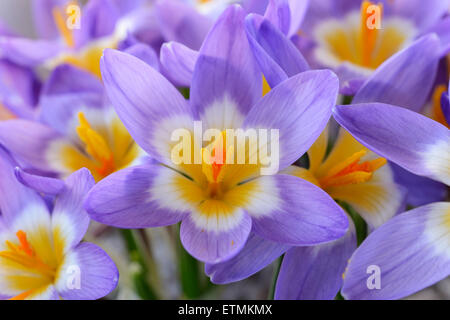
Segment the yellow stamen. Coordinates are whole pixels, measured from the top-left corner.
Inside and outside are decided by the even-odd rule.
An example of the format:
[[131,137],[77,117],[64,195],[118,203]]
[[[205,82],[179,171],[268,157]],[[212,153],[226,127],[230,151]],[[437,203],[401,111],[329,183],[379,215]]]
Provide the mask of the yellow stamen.
[[50,278],[48,279],[53,280],[55,275],[56,270],[45,263],[37,256],[30,243],[28,242],[27,237],[25,231],[19,230],[16,234],[19,241],[19,245],[14,244],[9,241],[5,241],[8,250],[2,251],[0,253],[0,258],[6,259],[10,261],[20,265],[26,268],[37,271],[44,276]]
[[367,10],[370,6],[374,6],[378,7],[381,13],[383,7],[381,3],[375,5],[370,1],[363,1],[360,12],[361,16],[360,34],[361,48],[361,65],[369,67],[371,64],[373,53],[376,45],[379,32],[377,28],[369,28],[368,22],[372,14],[374,14]]
[[263,93],[262,95],[264,96],[271,91],[271,88],[267,81],[265,77],[263,75]]
[[104,177],[110,174],[115,171],[115,165],[114,158],[113,154],[104,138],[96,131],[91,127],[85,116],[83,112],[79,112],[78,115],[80,124],[77,128],[77,133],[80,139],[85,145],[85,149],[88,154],[95,160],[100,164],[96,169],[99,175]]
[[52,11],[54,21],[57,27],[60,34],[63,38],[66,44],[69,48],[74,48],[75,45],[72,31],[67,27],[65,18],[64,11],[57,7],[54,7]]
[[382,158],[378,158],[374,160],[367,161],[360,163],[360,159],[368,152],[364,150],[355,153],[351,156],[330,169],[325,176],[319,179],[320,186],[324,189],[331,187],[340,186],[365,182],[371,179],[375,171],[386,164],[386,159]]
[[447,91],[447,89],[445,85],[438,85],[433,93],[432,100],[433,107],[432,112],[432,116],[435,120],[449,128],[449,124],[446,119],[442,110],[441,101],[442,94]]

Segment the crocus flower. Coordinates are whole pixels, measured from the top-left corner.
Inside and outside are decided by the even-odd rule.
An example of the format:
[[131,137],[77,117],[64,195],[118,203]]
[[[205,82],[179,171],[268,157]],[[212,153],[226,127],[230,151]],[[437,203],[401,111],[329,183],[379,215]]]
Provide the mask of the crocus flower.
[[81,241],[87,230],[90,219],[82,207],[83,199],[94,183],[92,177],[86,169],[75,172],[64,181],[47,178],[33,177],[16,168],[16,174],[25,175],[27,180],[32,182],[41,191],[49,191],[51,186],[59,192],[49,207],[37,192],[24,186],[17,181],[14,171],[14,163],[6,152],[0,149],[0,188],[2,195],[0,199],[0,297],[4,299],[20,300],[29,299],[96,299],[104,297],[116,287],[119,275],[113,262],[101,248],[93,244]]
[[[436,202],[399,215],[385,224],[370,235],[352,257],[347,271],[342,293],[347,299],[398,299],[414,293],[450,275],[450,204],[446,202]],[[441,124],[417,113],[391,105],[374,103],[367,103],[357,105],[337,106],[334,112],[334,118],[363,144],[378,154],[396,163],[408,171],[437,180],[450,186],[450,130]],[[379,268],[380,285],[376,288],[369,289],[367,269],[370,265]]]
[[[125,228],[142,228],[163,226],[181,222],[180,237],[185,249],[197,259],[207,262],[223,261],[237,254],[246,242],[251,230],[263,238],[292,245],[313,244],[331,241],[344,235],[348,227],[348,220],[340,207],[319,188],[299,178],[282,174],[260,176],[260,165],[209,162],[203,158],[200,164],[190,164],[184,161],[178,164],[171,160],[171,150],[177,144],[170,140],[174,130],[184,128],[191,132],[195,120],[201,120],[204,127],[217,129],[220,133],[227,129],[244,128],[279,129],[280,151],[279,168],[283,169],[298,159],[321,133],[329,118],[329,110],[335,102],[338,86],[336,77],[329,71],[313,71],[301,74],[282,83],[261,99],[261,75],[254,62],[244,30],[244,10],[239,6],[231,6],[220,17],[202,45],[194,73],[189,102],[160,74],[131,55],[106,49],[101,63],[103,80],[108,94],[119,116],[137,143],[155,159],[155,163],[125,169],[115,173],[98,183],[88,195],[85,206],[92,219],[105,224]],[[222,150],[215,143],[213,148],[225,156],[229,150]]]
[[[284,173],[295,175],[316,185],[329,194],[330,197],[349,203],[365,220],[371,229],[378,227],[400,211],[403,203],[403,192],[394,181],[392,172],[385,159],[377,156],[355,140],[347,131],[341,129],[331,150],[327,152],[329,140],[329,130],[325,129],[308,151],[309,167],[305,168],[291,166],[285,169]],[[276,299],[333,299],[342,286],[342,276],[349,258],[356,248],[356,233],[352,222],[345,236],[332,242],[311,246],[288,246],[263,239],[253,234],[240,253],[231,259],[222,263],[206,265],[206,272],[214,283],[227,283],[241,280],[260,270],[285,253],[278,278],[275,294]],[[267,19],[257,15],[251,15],[246,18],[248,35],[255,56],[269,84],[274,88],[280,82],[306,70],[309,68],[302,56],[286,36]]]
[[437,54],[445,55],[445,49],[448,45],[448,23],[442,23],[442,19],[448,9],[448,1],[435,0],[431,1],[412,0],[389,1],[333,0],[310,1],[301,26],[295,39],[302,51],[314,67],[325,67],[332,68],[338,75],[343,85],[350,85],[357,89],[357,85],[361,83],[386,61],[413,42],[417,38],[430,32],[434,32],[441,36],[442,48]]
[[22,163],[31,169],[36,169],[43,173],[66,177],[75,171],[84,167],[90,170],[96,181],[100,180],[111,173],[122,168],[139,162],[143,154],[138,146],[133,140],[115,113],[111,105],[105,97],[103,86],[97,77],[70,65],[64,65],[55,69],[45,86],[40,98],[40,108],[39,121],[22,119],[16,119],[0,122],[0,141]]
[[[91,0],[78,10],[71,10],[71,5],[78,5],[78,2],[63,0],[53,0],[42,3],[38,2],[33,4],[35,22],[40,38],[36,39],[30,39],[14,36],[5,36],[0,38],[0,46],[3,57],[20,65],[31,67],[40,67],[46,70],[51,70],[60,64],[67,63],[77,66],[100,77],[99,61],[104,48],[116,48],[120,42],[125,40],[129,33],[138,32],[130,19],[121,13],[118,6],[112,0]],[[140,29],[145,29],[146,25],[140,25]],[[69,22],[73,23],[74,27],[69,27]]]

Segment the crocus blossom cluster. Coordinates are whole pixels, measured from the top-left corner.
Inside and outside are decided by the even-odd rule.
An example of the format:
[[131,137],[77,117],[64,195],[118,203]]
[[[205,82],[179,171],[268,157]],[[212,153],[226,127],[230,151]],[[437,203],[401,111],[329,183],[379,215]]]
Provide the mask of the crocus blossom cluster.
[[[204,289],[186,290],[186,283],[198,286],[198,264],[204,265],[205,279],[219,285],[242,281],[271,265],[276,265],[271,299],[401,299],[425,289],[450,275],[450,92],[450,1],[401,0],[376,2],[361,0],[156,0],[97,0],[81,1],[50,0],[31,4],[35,37],[24,37],[0,22],[0,299],[67,299],[200,297]],[[195,266],[186,272],[186,264],[179,268],[182,295],[169,295],[171,256]]]

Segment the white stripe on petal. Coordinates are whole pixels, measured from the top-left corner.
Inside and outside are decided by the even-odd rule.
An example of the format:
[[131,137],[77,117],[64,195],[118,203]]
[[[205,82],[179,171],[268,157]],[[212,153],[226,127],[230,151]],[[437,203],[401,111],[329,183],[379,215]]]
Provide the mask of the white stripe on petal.
[[426,168],[431,172],[436,180],[441,181],[450,186],[450,133],[447,140],[441,140],[437,143],[430,146],[428,150],[424,153],[425,163]]
[[434,244],[434,249],[438,255],[444,255],[450,260],[450,203],[441,202],[439,203],[435,203],[430,206],[431,208],[427,215],[427,218],[425,230],[425,236],[428,238],[429,242]]

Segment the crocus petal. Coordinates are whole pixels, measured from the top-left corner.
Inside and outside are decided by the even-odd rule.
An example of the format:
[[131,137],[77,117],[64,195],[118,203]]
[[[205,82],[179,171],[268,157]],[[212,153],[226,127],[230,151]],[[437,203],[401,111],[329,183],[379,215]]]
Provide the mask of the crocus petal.
[[52,10],[56,7],[63,7],[64,3],[68,1],[65,0],[45,0],[37,2],[35,1],[31,3],[32,7],[33,21],[37,32],[40,37],[47,39],[52,39],[56,38],[59,34],[53,17]]
[[[420,38],[408,47],[397,53],[381,65],[367,80],[354,97],[353,103],[359,103],[378,102],[391,104],[407,108],[416,111],[420,111],[427,99],[435,78],[436,73],[439,60],[439,40],[436,35],[432,34]],[[411,61],[415,64],[411,67]]]
[[[99,247],[90,243],[82,243],[67,254],[61,267],[58,273],[55,285],[56,289],[63,299],[72,300],[93,300],[102,298],[114,290],[118,283],[119,275],[117,268],[109,256]],[[80,277],[78,281],[77,277]]]
[[17,180],[25,186],[34,190],[40,193],[51,195],[56,195],[60,193],[64,188],[64,183],[62,180],[54,178],[32,174],[26,172],[17,166],[15,169],[15,173]]
[[422,30],[424,30],[436,24],[448,11],[449,4],[447,0],[431,0],[426,2],[419,0],[401,0],[395,1],[383,0],[383,10],[386,15],[394,15],[407,18],[413,21],[416,26]]
[[268,20],[274,26],[279,29],[282,33],[287,35],[290,29],[290,14],[291,14],[288,0],[269,0],[266,11],[263,17]]
[[163,69],[163,72],[175,85],[185,87],[190,87],[195,66],[198,56],[198,52],[191,49],[181,43],[173,42],[163,43],[161,49],[160,58]]
[[447,195],[447,187],[445,184],[420,176],[414,174],[393,163],[390,163],[396,183],[400,185],[407,190],[407,196],[406,203],[415,207],[421,206],[432,203],[445,200]]
[[52,225],[54,237],[61,241],[63,246],[62,250],[68,250],[78,244],[84,236],[88,228],[90,219],[83,207],[84,200],[88,192],[95,183],[93,178],[88,169],[83,168],[75,172],[66,179],[64,191],[57,196],[52,214]]
[[308,247],[294,247],[287,251],[283,259],[277,281],[275,293],[275,299],[282,300],[333,300],[341,288],[343,281],[343,274],[347,265],[348,260],[356,248],[356,232],[352,221],[350,227],[346,234],[341,238],[332,242]]
[[79,111],[89,109],[101,109],[104,104],[104,92],[101,81],[92,74],[81,69],[70,65],[62,65],[54,69],[44,86],[40,98],[40,103],[41,109],[40,118],[43,123],[47,124],[61,134],[73,134],[73,125],[71,122]]
[[17,165],[7,152],[0,146],[0,192],[2,195],[0,198],[0,209],[3,220],[3,222],[6,226],[10,226],[14,225],[14,221],[24,212],[26,208],[33,208],[47,212],[46,206],[44,202],[37,193],[21,184],[17,180],[14,173],[14,167]]
[[232,213],[234,221],[234,225],[224,230],[213,230],[203,229],[191,215],[182,220],[180,231],[180,235],[181,241],[184,247],[192,256],[201,261],[209,263],[219,263],[231,258],[241,250],[245,243],[250,233],[252,223],[252,219],[244,212],[240,209],[236,209],[236,211]]
[[20,119],[14,119],[0,122],[0,143],[4,145],[17,159],[23,161],[37,169],[45,171],[52,171],[46,158],[46,150],[55,139],[59,138],[59,134],[52,129],[39,123]]
[[[148,164],[124,169],[112,174],[95,185],[87,197],[85,207],[91,218],[96,221],[112,226],[124,228],[142,228],[163,226],[177,223],[188,210],[189,206],[177,198],[175,179],[180,177],[188,182],[191,181],[174,171],[163,166],[155,164]],[[168,208],[168,204],[174,206]]]
[[216,284],[225,284],[242,280],[260,271],[279,257],[287,250],[291,247],[291,246],[267,240],[252,232],[249,237],[245,245],[239,253],[231,259],[221,263],[215,264],[206,264],[205,269],[206,274],[210,277],[211,281]]
[[181,128],[188,122],[192,126],[192,111],[185,100],[176,88],[158,72],[144,62],[133,56],[115,50],[107,49],[101,61],[102,76],[107,93],[115,108],[118,115],[131,135],[140,146],[154,158],[164,163],[170,164],[170,140],[173,130]]
[[158,71],[159,71],[160,67],[159,66],[159,60],[157,55],[154,49],[148,45],[142,43],[138,43],[136,44],[131,46],[127,48],[124,52],[128,53],[136,57],[145,62],[153,68]]
[[166,41],[177,41],[195,50],[199,49],[204,39],[212,24],[212,21],[199,13],[193,8],[187,4],[179,1],[167,0],[156,2],[155,8],[160,25],[161,31]]
[[320,188],[302,179],[289,175],[280,174],[272,176],[264,176],[248,183],[257,184],[259,192],[245,208],[248,213],[252,216],[255,233],[266,239],[290,245],[311,245],[334,240],[344,235],[348,227],[348,220],[342,209]]
[[[450,228],[448,223],[450,215],[450,203],[440,202],[417,208],[397,216],[373,232],[369,236],[355,252],[351,259],[345,278],[342,294],[348,299],[399,299],[423,289],[448,276],[450,268]],[[371,287],[377,284],[374,280],[378,275],[380,280],[379,287]]]
[[[241,7],[233,5],[223,13],[209,33],[200,50],[192,81],[191,94],[191,104],[198,112],[207,127],[221,129],[240,127],[241,123],[234,123],[230,126],[222,128],[217,126],[216,122],[224,113],[245,115],[254,104],[262,95],[262,78],[252,55],[244,29],[244,22],[245,12]],[[226,100],[230,101],[226,103],[221,103]]]
[[61,51],[62,47],[58,42],[45,40],[33,40],[24,38],[8,37],[0,37],[0,46],[2,53],[2,57],[7,59],[22,66],[36,66],[57,55]]
[[252,50],[259,65],[267,80],[270,87],[274,87],[287,78],[299,73],[309,70],[309,66],[300,52],[289,39],[278,30],[267,20],[262,20],[262,17],[253,14],[246,17],[246,29]]
[[331,71],[325,70],[303,72],[286,80],[272,90],[255,105],[245,119],[244,128],[259,128],[279,130],[279,167],[280,171],[293,163],[303,155],[320,135],[326,126],[337,97],[338,89],[338,79]]
[[20,66],[2,58],[0,61],[0,102],[16,116],[22,118],[31,119],[35,119],[35,111],[34,106],[37,104],[38,96],[37,92],[40,84],[33,71],[28,68]]
[[374,103],[343,106],[337,106],[334,110],[334,118],[360,142],[371,150],[416,174],[426,176],[450,185],[450,131],[444,126],[424,116],[406,109],[384,104]]

